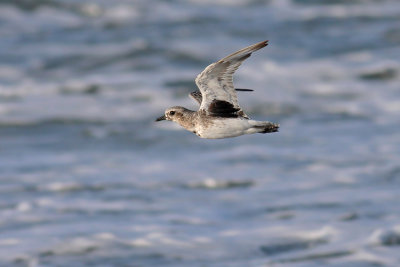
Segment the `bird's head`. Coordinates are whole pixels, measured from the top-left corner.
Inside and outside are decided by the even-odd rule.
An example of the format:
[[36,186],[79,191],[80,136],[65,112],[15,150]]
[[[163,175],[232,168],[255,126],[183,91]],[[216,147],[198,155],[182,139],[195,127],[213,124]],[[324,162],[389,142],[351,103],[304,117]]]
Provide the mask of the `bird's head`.
[[156,119],[156,121],[168,120],[173,121],[179,122],[180,119],[184,116],[185,108],[177,106],[173,106],[175,107],[168,108],[163,115]]

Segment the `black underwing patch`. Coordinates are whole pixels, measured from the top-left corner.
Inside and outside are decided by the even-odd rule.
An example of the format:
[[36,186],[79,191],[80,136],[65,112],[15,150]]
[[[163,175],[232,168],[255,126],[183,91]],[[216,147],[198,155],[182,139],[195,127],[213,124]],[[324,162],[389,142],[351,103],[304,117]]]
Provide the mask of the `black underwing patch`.
[[210,116],[217,117],[233,118],[237,118],[238,114],[236,113],[241,109],[236,108],[230,103],[226,101],[220,100],[213,100],[211,104],[209,106],[208,111],[210,114]]

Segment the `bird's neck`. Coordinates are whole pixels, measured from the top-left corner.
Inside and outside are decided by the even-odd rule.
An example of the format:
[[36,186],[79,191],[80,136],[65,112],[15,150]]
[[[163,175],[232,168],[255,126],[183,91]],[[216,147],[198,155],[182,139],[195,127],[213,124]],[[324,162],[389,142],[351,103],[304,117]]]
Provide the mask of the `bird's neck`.
[[176,118],[176,122],[189,131],[195,131],[196,121],[197,121],[196,119],[197,113],[194,111],[186,109],[184,113],[180,114],[182,116],[180,116]]

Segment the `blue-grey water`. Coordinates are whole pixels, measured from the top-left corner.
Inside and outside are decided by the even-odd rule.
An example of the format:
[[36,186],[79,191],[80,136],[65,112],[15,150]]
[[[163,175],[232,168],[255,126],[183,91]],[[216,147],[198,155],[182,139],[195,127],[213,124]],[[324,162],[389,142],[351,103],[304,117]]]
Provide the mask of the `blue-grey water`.
[[[20,267],[143,266],[197,267],[336,266],[400,266],[400,2],[396,0],[187,0],[97,0],[2,0],[0,4],[0,266]],[[280,123],[280,132],[266,135],[257,134],[222,140],[203,140],[169,122],[154,123],[154,119],[162,114],[165,108],[176,105],[198,108],[186,94],[195,89],[194,78],[208,64],[241,48],[266,39],[270,41],[269,46],[257,52],[242,65],[235,77],[236,87],[255,89],[253,93],[239,92],[240,104],[252,118]]]

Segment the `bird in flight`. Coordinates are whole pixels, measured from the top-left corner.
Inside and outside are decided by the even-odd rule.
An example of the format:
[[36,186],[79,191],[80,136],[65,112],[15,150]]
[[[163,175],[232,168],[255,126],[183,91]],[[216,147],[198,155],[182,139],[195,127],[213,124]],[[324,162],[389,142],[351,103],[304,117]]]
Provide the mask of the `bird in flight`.
[[256,51],[268,45],[268,41],[263,41],[242,49],[208,66],[196,77],[195,82],[200,91],[194,91],[189,95],[201,105],[198,111],[193,111],[180,106],[176,106],[166,109],[164,114],[155,121],[169,120],[177,123],[187,130],[194,133],[201,138],[216,139],[235,137],[246,134],[261,133],[270,133],[278,131],[279,125],[268,121],[259,121],[251,120],[244,112],[241,108],[238,103],[236,91],[253,91],[249,89],[235,89],[233,83],[233,74],[239,67],[244,60],[251,56],[252,52]]

